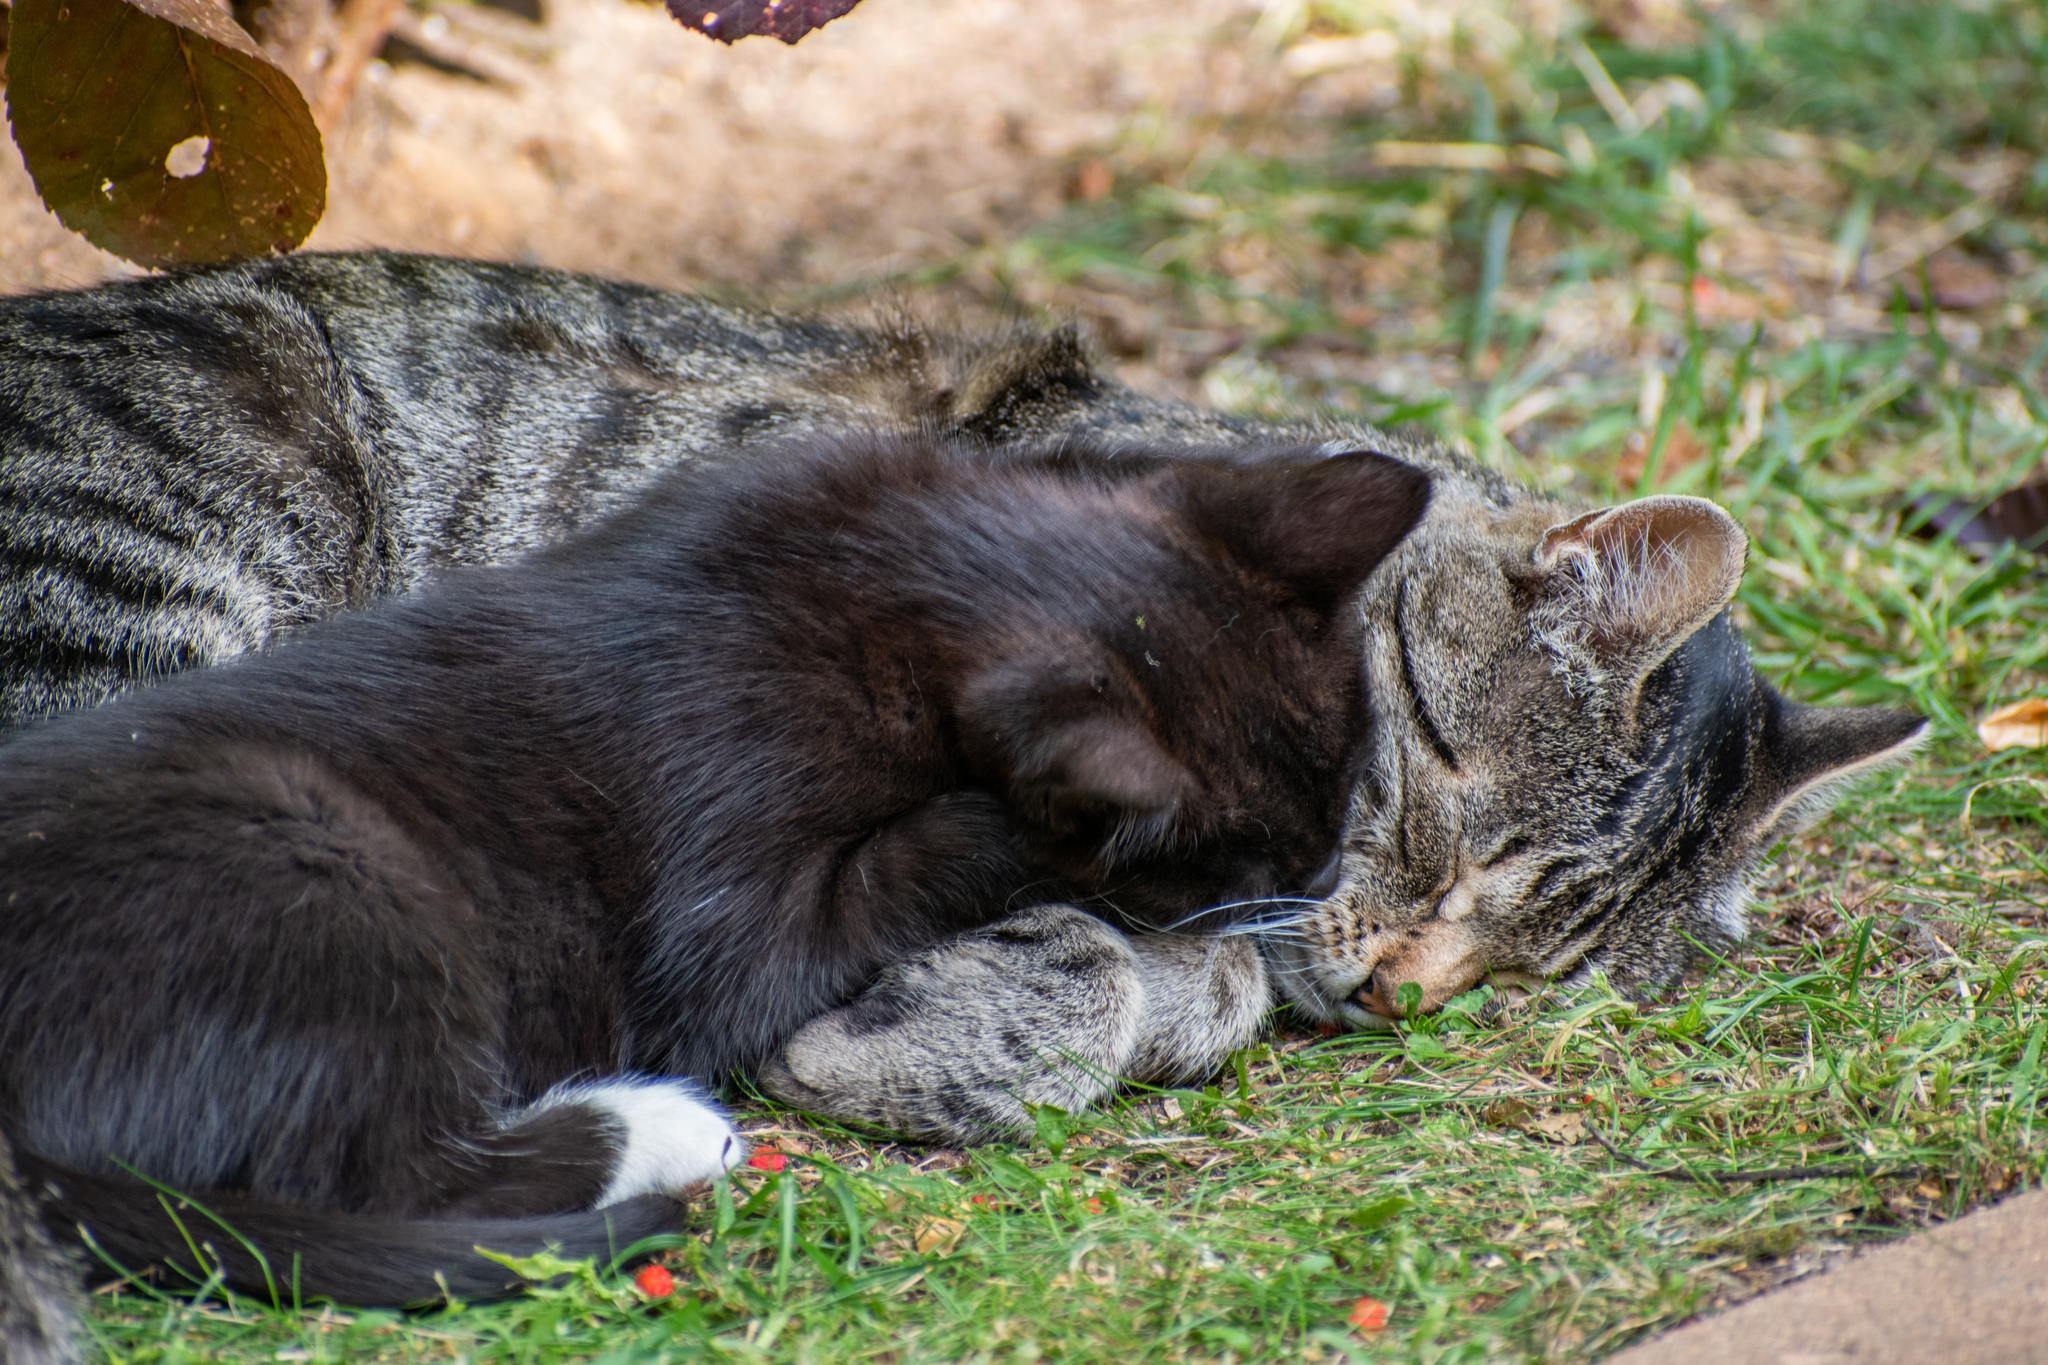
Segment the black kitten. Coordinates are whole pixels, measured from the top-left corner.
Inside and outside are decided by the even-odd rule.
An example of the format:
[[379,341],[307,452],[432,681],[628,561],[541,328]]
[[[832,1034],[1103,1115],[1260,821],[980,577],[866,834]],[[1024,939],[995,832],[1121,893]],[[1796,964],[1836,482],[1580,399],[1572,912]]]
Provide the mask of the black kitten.
[[[113,1255],[134,1264],[184,1256],[183,1236],[126,1168],[194,1195],[267,1253],[280,1281],[358,1301],[393,1301],[504,1288],[509,1277],[468,1248],[601,1250],[664,1225],[674,1208],[657,1197],[729,1169],[742,1145],[691,1081],[764,1061],[804,1022],[851,997],[886,964],[1035,901],[1069,900],[1138,924],[1302,888],[1336,848],[1364,737],[1357,593],[1426,504],[1426,476],[1375,455],[1157,453],[1089,447],[991,452],[907,437],[826,440],[668,475],[622,515],[517,566],[452,575],[429,592],[314,628],[285,648],[54,721],[0,749],[0,1120],[28,1176],[54,1189],[53,1225],[85,1224]],[[260,1285],[262,1272],[217,1234],[233,1281]]]

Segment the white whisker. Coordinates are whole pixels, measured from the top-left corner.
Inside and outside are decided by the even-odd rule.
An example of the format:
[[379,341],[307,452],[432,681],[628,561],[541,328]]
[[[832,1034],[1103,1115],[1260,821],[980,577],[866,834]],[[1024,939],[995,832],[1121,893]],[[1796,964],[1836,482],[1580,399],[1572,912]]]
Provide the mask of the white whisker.
[[[1209,906],[1162,925],[1132,918],[1147,931],[1157,933],[1180,932],[1211,917],[1252,907],[1314,907],[1322,903],[1314,899],[1294,896],[1274,896],[1248,899]],[[1283,927],[1305,921],[1306,911],[1295,911],[1286,915],[1267,918],[1257,917],[1235,921],[1206,932],[1221,935],[1231,935],[1258,932],[1269,926]]]

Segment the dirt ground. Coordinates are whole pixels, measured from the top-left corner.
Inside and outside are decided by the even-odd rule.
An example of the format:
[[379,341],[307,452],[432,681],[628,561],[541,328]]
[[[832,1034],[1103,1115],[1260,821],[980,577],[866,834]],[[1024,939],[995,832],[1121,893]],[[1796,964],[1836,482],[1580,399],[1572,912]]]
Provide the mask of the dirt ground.
[[[542,263],[656,284],[800,299],[942,258],[1058,207],[1086,150],[1133,116],[1194,106],[1223,111],[1257,85],[1219,33],[1246,29],[1258,5],[1236,0],[872,0],[794,47],[757,37],[727,48],[679,27],[659,6],[616,0],[547,0],[543,24],[497,9],[451,2],[412,18],[414,37],[489,79],[406,60],[373,63],[329,149],[329,212],[307,245],[313,249],[383,247]],[[136,270],[90,247],[43,210],[11,144],[0,158],[0,291],[86,284]]]

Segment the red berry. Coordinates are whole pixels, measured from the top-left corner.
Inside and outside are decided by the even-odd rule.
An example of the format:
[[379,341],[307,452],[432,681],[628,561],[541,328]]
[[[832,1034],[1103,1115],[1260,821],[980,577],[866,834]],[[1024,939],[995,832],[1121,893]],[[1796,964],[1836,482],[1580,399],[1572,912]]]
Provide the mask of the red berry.
[[1372,1297],[1361,1297],[1355,1302],[1347,1319],[1360,1335],[1374,1335],[1384,1330],[1390,1312],[1384,1303]]
[[976,1194],[971,1197],[970,1202],[975,1205],[984,1206],[989,1205],[992,1201],[991,1196],[984,1194]]
[[650,1263],[639,1270],[635,1277],[635,1285],[647,1296],[657,1298],[670,1295],[674,1287],[674,1281],[671,1272],[662,1266]]
[[1092,1197],[1085,1200],[1085,1207],[1091,1213],[1100,1213],[1102,1209],[1101,1199]]
[[787,1155],[771,1148],[756,1149],[749,1157],[747,1164],[754,1169],[770,1172],[780,1172],[786,1167]]

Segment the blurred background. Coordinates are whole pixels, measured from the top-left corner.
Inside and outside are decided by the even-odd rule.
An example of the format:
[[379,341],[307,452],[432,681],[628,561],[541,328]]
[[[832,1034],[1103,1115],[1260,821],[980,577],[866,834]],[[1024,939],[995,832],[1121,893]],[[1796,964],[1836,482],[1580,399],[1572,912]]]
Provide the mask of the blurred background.
[[[2038,260],[2048,179],[2043,7],[2011,0],[1705,0],[1265,0],[871,0],[793,48],[759,37],[727,49],[679,28],[659,6],[615,0],[434,0],[405,10],[330,141],[331,206],[310,247],[379,246],[528,261],[789,305],[832,305],[907,292],[938,311],[1045,310],[1086,320],[1100,346],[1142,382],[1236,407],[1333,404],[1383,418],[1456,397],[1484,454],[1508,447],[1640,479],[1648,450],[1632,450],[1613,392],[1644,414],[1660,407],[1655,382],[1703,328],[1776,352],[1935,327],[1954,360],[2024,370],[2046,277]],[[78,285],[130,269],[67,233],[42,210],[13,153],[0,164],[0,289]],[[1712,441],[1694,428],[1665,435],[1659,469],[1701,460]],[[2030,372],[1982,401],[2015,423],[2029,412]],[[1752,430],[1765,386],[1735,403]]]

